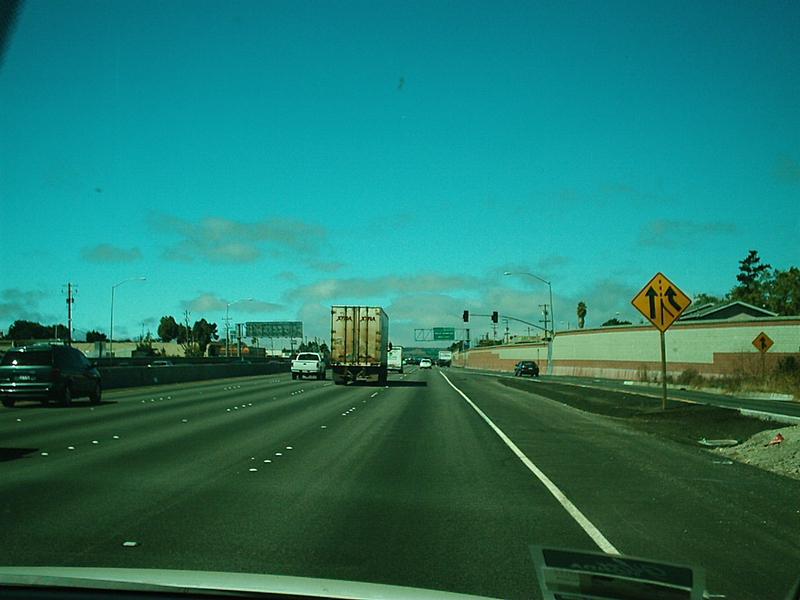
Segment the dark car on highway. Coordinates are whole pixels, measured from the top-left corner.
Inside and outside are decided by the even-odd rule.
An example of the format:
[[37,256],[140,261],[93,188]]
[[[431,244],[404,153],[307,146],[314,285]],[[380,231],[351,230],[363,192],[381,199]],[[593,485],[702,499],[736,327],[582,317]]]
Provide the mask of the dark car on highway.
[[47,344],[18,347],[9,349],[0,360],[0,397],[4,407],[13,407],[17,400],[37,400],[45,404],[54,401],[64,406],[70,405],[74,397],[88,397],[91,403],[98,404],[101,400],[101,380],[100,373],[84,354],[74,348],[64,345]]
[[538,365],[535,361],[529,360],[525,360],[517,363],[514,368],[514,376],[518,377],[524,375],[529,375],[533,377],[539,377],[539,369]]

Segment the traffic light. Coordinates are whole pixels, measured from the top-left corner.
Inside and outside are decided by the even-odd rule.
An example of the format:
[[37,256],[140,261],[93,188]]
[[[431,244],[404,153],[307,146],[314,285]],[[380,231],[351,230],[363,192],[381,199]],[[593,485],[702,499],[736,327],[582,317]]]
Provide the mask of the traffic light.
[[468,322],[469,320],[469,312],[468,310],[464,310],[463,313],[463,320],[464,322]]
[[491,314],[491,319],[493,323],[498,323],[499,319],[499,316],[497,311],[493,311],[492,316]]

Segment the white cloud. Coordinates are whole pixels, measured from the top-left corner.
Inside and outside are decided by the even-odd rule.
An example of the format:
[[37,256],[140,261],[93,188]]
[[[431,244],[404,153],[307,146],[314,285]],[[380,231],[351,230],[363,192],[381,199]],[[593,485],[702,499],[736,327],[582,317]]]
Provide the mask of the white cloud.
[[442,275],[429,272],[411,275],[390,275],[371,278],[346,278],[342,279],[326,278],[289,290],[285,294],[287,299],[300,298],[321,302],[340,303],[359,302],[370,299],[391,298],[399,294],[450,292],[484,288],[488,282],[478,277],[465,275]]
[[21,290],[17,288],[9,288],[0,292],[0,319],[7,321],[10,325],[13,321],[20,320],[27,320],[36,322],[51,321],[55,322],[55,317],[50,316],[44,317],[39,309],[39,304],[50,297],[46,292],[31,290]]
[[328,236],[322,227],[292,218],[278,217],[252,222],[240,222],[217,216],[201,217],[197,222],[189,221],[164,213],[154,212],[149,215],[147,222],[153,230],[177,240],[165,248],[164,255],[167,259],[185,262],[204,261],[216,264],[227,263],[251,263],[263,258],[266,249],[278,256],[288,254],[315,257]]
[[197,319],[205,317],[208,320],[219,319],[216,314],[227,314],[229,310],[228,308],[229,302],[237,313],[268,313],[277,311],[284,308],[280,305],[262,301],[255,299],[243,299],[229,300],[219,297],[212,293],[207,292],[201,294],[194,299],[181,302],[182,308],[198,315]]
[[556,304],[557,329],[566,328],[567,322],[572,329],[577,327],[577,303],[582,301],[587,305],[586,327],[600,326],[604,322],[613,318],[638,323],[641,319],[637,309],[631,305],[631,300],[640,290],[641,286],[637,287],[614,278],[602,278],[590,282],[584,290],[570,298],[565,298]]
[[697,223],[689,221],[683,221],[660,219],[647,222],[641,226],[637,242],[641,246],[652,246],[666,248],[681,248],[694,246],[701,243],[710,237],[726,235],[736,235],[739,229],[732,222],[718,221],[703,223]]
[[87,261],[97,263],[105,263],[134,262],[142,257],[141,249],[135,247],[127,249],[117,247],[104,243],[93,246],[80,248],[80,257]]

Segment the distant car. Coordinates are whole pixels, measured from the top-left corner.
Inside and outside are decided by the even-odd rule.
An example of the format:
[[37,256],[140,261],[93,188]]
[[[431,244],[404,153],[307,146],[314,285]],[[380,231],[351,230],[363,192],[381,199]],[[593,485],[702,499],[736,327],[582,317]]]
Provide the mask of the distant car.
[[173,366],[172,362],[168,360],[157,360],[152,362],[149,366],[152,367],[158,367]]
[[430,359],[424,358],[420,360],[419,364],[419,368],[422,369],[431,369],[432,367],[432,362]]
[[517,363],[514,368],[514,376],[518,377],[524,375],[529,375],[533,377],[539,377],[539,368],[536,362],[531,360],[525,360]]
[[64,406],[70,405],[74,397],[88,397],[91,403],[100,404],[102,390],[100,373],[84,354],[71,346],[51,344],[11,348],[5,353],[0,361],[0,396],[4,407],[14,407],[16,400],[37,400],[45,404],[55,401]]

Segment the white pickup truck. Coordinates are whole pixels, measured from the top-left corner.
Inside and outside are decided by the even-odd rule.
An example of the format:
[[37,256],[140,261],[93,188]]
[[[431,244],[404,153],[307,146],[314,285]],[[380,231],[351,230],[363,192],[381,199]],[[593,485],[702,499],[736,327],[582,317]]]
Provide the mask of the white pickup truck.
[[326,379],[326,366],[323,358],[319,353],[305,352],[301,352],[291,361],[291,367],[292,379],[296,379],[306,377],[314,377],[319,380]]

